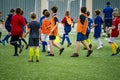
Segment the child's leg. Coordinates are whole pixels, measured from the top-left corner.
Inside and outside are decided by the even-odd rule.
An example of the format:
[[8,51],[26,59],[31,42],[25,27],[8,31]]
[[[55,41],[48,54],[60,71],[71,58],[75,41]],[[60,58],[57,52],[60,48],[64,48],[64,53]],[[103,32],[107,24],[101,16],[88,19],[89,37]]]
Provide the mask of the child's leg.
[[54,54],[53,51],[53,43],[52,45],[53,41],[54,40],[50,40],[49,42],[50,46],[50,53],[53,54]]
[[66,41],[67,39],[68,44],[71,44],[70,39],[68,35],[65,35]]
[[77,55],[80,47],[80,42],[78,40],[76,43],[75,53],[77,53]]
[[30,47],[29,52],[29,56],[31,61],[32,60],[33,61],[34,49],[34,47]]
[[86,42],[85,41],[81,41],[83,45],[88,49],[86,50],[90,50],[90,49]]
[[101,38],[97,38],[98,46],[99,47],[97,48],[102,47],[102,43],[100,39]]
[[116,54],[116,50],[115,46],[113,42],[111,42],[110,45],[111,45],[112,53],[115,54]]
[[61,44],[64,44],[65,36],[65,34],[63,34],[62,40]]
[[2,32],[0,32],[0,42],[1,40]]
[[25,43],[26,47],[26,50],[28,48],[28,44],[26,40],[24,38],[20,39]]
[[35,48],[36,58],[36,62],[39,62],[40,53],[39,52],[39,47],[37,47]]

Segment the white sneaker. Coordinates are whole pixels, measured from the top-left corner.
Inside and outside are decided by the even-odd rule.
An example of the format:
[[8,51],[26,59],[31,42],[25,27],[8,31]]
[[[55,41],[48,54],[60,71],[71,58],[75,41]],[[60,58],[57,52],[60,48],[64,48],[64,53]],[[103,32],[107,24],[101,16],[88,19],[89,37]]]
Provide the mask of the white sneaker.
[[101,46],[96,49],[100,49],[104,46]]

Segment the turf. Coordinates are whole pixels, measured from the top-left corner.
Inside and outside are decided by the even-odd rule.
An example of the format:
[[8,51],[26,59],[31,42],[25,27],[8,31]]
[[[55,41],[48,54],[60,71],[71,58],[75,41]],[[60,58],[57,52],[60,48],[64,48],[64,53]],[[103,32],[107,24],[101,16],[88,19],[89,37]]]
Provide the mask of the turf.
[[[66,46],[67,46],[67,43],[66,43],[62,46],[65,47],[65,50],[61,56],[58,55],[59,50],[55,48],[54,49],[55,55],[54,57],[50,57],[44,56],[47,54],[41,52],[41,47],[40,49],[40,53],[41,57],[40,58],[40,62],[38,63],[35,62],[31,63],[28,62],[29,56],[29,49],[27,50],[23,49],[25,50],[19,55],[21,56],[17,57],[12,56],[14,51],[12,46],[8,44],[6,46],[2,46],[0,43],[0,80],[120,80],[120,54],[119,54],[116,56],[112,57],[111,55],[111,53],[112,55],[110,46],[107,41],[102,38],[103,43],[104,47],[102,49],[98,50],[95,48],[97,48],[97,44],[96,40],[92,37],[92,33],[91,36],[93,47],[94,52],[93,53],[90,57],[86,57],[87,51],[81,49],[83,48],[82,44],[79,51],[79,55],[81,55],[77,58],[73,58],[69,57],[73,54],[75,47],[75,43],[76,35],[74,32],[70,37],[72,41],[72,47],[71,45],[68,49]],[[115,41],[119,44],[119,39]]]

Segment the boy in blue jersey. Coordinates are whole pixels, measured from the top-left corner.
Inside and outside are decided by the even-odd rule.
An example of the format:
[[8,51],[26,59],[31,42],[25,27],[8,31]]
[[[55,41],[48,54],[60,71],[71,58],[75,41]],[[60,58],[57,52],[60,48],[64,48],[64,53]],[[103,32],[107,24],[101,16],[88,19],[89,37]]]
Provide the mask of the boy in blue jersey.
[[[93,22],[92,18],[89,18],[90,12],[88,10],[86,13],[88,17],[88,27],[86,33],[86,40],[85,40],[88,44],[90,48],[92,48],[91,39],[90,41],[89,35],[91,31],[91,28],[93,24]],[[86,49],[88,48],[83,48]]]
[[[41,17],[39,23],[40,21],[40,26],[42,26],[42,22],[45,18],[45,12],[49,10],[45,9],[43,11],[43,16]],[[44,47],[48,44],[47,43],[46,41],[42,41],[42,52],[46,52],[46,48]]]
[[63,35],[61,44],[63,45],[64,43],[65,38],[66,39],[68,43],[67,47],[68,47],[72,44],[71,43],[69,36],[68,36],[71,31],[71,27],[73,20],[69,15],[69,11],[66,11],[65,16],[62,20],[63,21],[61,21],[64,26],[64,34]]
[[103,9],[104,17],[105,30],[105,31],[108,36],[109,37],[110,37],[109,28],[110,27],[112,26],[112,17],[113,9],[110,5],[110,2],[107,2],[106,4],[107,6]]
[[5,45],[5,40],[8,44],[8,39],[10,38],[11,30],[11,25],[10,24],[12,16],[15,14],[15,10],[13,9],[11,9],[10,12],[11,13],[7,15],[5,22],[5,29],[7,30],[8,34],[3,38],[1,42],[2,42],[2,45]]
[[100,10],[96,9],[98,10],[95,10],[95,14],[96,16],[94,20],[95,27],[94,25],[95,29],[94,27],[94,38],[97,40],[98,44],[98,48],[96,49],[99,49],[103,47],[102,44],[100,37],[102,30],[102,26],[101,25],[103,24],[103,20],[102,19],[99,15],[100,15]]

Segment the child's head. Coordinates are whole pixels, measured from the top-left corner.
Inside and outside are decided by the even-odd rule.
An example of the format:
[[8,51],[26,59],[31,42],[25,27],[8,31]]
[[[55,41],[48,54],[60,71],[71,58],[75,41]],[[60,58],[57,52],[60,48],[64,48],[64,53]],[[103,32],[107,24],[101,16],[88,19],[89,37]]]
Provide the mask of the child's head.
[[36,19],[36,13],[35,12],[31,12],[30,15],[31,19]]
[[44,9],[42,13],[43,13],[44,16],[45,14],[45,12],[49,10],[45,9]]
[[110,2],[106,2],[106,5],[109,6],[110,4]]
[[69,11],[66,11],[65,16],[69,16]]
[[82,7],[81,10],[82,13],[86,13],[87,9],[86,7]]
[[10,13],[14,13],[15,11],[16,10],[12,9],[11,8]]
[[45,13],[45,17],[48,18],[50,15],[49,11],[46,11]]
[[16,14],[21,14],[21,8],[16,8]]
[[86,12],[87,16],[90,16],[90,12],[88,11]]
[[53,6],[51,9],[52,13],[57,13],[58,9],[56,6]]
[[117,12],[113,12],[112,15],[114,17],[119,17],[119,13]]
[[101,11],[98,9],[95,10],[95,13],[96,17],[98,15],[100,15]]

